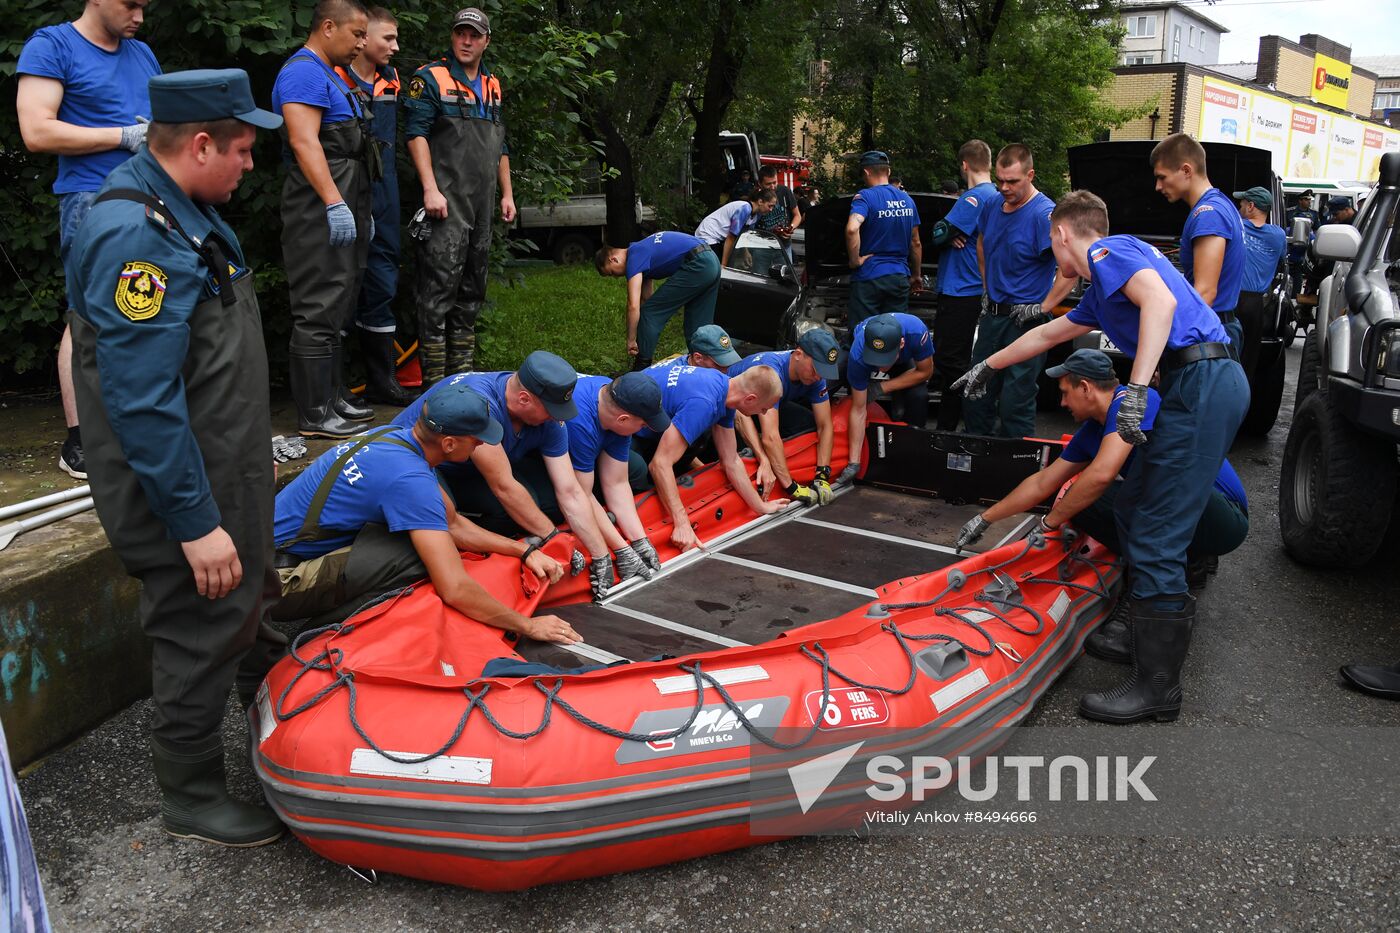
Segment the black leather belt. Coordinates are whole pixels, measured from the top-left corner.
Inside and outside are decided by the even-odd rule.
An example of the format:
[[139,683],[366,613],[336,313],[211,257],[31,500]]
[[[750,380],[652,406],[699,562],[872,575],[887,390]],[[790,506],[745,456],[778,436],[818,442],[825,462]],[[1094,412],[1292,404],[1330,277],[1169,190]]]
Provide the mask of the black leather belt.
[[1231,354],[1226,344],[1218,342],[1208,342],[1165,352],[1161,359],[1162,365],[1168,369],[1177,369],[1196,362],[1213,359],[1230,358]]
[[1010,303],[989,302],[987,306],[987,313],[994,316],[1010,316],[1016,304]]
[[306,559],[284,550],[277,550],[274,555],[274,569],[288,569],[296,567]]
[[713,252],[712,247],[708,245],[701,245],[694,248],[685,255],[687,260],[704,254]]
[[1237,312],[1233,311],[1220,312],[1216,312],[1221,322],[1225,324],[1234,323],[1237,319]]

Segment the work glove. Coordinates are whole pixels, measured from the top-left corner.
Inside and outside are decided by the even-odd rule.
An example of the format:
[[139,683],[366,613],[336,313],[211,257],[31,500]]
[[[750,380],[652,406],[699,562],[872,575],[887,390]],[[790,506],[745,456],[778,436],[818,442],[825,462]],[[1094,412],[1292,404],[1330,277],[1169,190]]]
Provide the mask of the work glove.
[[594,602],[601,602],[614,583],[614,567],[612,557],[604,553],[603,556],[593,559],[588,565],[590,588]]
[[836,481],[836,485],[848,485],[853,482],[860,470],[860,464],[857,462],[851,462],[838,474]]
[[278,463],[286,462],[303,457],[307,452],[304,438],[298,434],[288,437],[281,435],[277,435],[271,438],[274,461]]
[[818,501],[817,493],[811,488],[793,481],[785,490],[785,495],[792,500],[805,504],[816,504]]
[[644,563],[638,554],[629,546],[616,548],[614,555],[615,562],[618,572],[619,582],[623,582],[632,577],[639,576],[645,580],[649,580],[655,575],[655,571]]
[[1046,318],[1040,303],[1032,303],[1028,304],[1014,304],[1011,315],[1013,322],[1024,327],[1034,326],[1043,322]]
[[990,525],[983,517],[981,513],[971,519],[962,527],[955,541],[955,551],[960,552],[978,542]]
[[146,142],[149,122],[138,116],[138,122],[132,125],[121,127],[120,148],[136,153]]
[[1134,446],[1139,446],[1147,442],[1147,437],[1140,427],[1146,414],[1148,386],[1130,383],[1126,387],[1126,392],[1121,401],[1117,416],[1117,432],[1125,441]]
[[589,565],[588,559],[577,549],[573,549],[570,560],[570,576],[576,576],[583,572]]
[[630,547],[649,568],[658,573],[661,569],[661,562],[657,552],[648,538],[641,538],[628,543]]
[[973,365],[971,369],[955,381],[949,388],[954,391],[961,391],[966,398],[970,400],[979,399],[986,395],[987,391],[986,385],[998,371],[989,365],[985,359]]
[[834,497],[830,476],[830,466],[819,466],[816,470],[811,486],[817,495],[819,504],[823,506],[830,503]]
[[327,206],[326,211],[329,227],[329,244],[333,247],[343,247],[352,245],[355,241],[357,233],[355,219],[353,213],[343,200]]

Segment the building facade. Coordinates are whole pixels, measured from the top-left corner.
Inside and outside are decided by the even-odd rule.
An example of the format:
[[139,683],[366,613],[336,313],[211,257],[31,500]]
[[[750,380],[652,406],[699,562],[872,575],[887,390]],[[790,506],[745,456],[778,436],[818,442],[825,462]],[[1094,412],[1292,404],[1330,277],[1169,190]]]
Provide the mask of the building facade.
[[1202,65],[1218,60],[1221,35],[1229,30],[1182,3],[1169,0],[1166,2],[1127,2],[1121,6],[1121,17],[1125,30],[1120,57],[1121,64],[1130,66],[1183,62]]

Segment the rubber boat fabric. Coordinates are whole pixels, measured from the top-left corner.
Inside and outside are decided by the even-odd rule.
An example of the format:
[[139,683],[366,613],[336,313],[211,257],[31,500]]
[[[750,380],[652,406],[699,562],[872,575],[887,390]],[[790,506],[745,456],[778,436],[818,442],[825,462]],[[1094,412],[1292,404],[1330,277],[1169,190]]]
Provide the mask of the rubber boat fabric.
[[[766,526],[809,537],[841,532],[825,518],[843,503],[760,518],[749,512],[718,468],[691,473],[680,489],[706,551],[677,555],[655,496],[639,498],[639,515],[666,563],[656,580],[588,606],[587,578],[568,578],[546,588],[521,575],[520,561],[498,556],[472,562],[472,575],[500,599],[527,614],[538,609],[608,615],[683,647],[671,657],[620,664],[621,643],[578,646],[576,657],[558,648],[520,643],[447,607],[426,580],[367,607],[337,626],[306,632],[266,680],[249,712],[255,767],[271,806],[294,834],[318,854],[361,871],[370,869],[488,890],[508,890],[644,868],[774,840],[751,833],[750,816],[794,790],[783,770],[750,772],[751,753],[758,744],[808,758],[833,739],[831,723],[858,703],[879,738],[853,760],[859,764],[882,748],[925,749],[1018,723],[1081,650],[1087,635],[1106,617],[1122,575],[1117,560],[1098,543],[1069,532],[1024,537],[961,560],[937,544],[901,541],[877,531],[854,528],[851,548],[883,538],[930,569],[871,586],[830,580],[831,617],[808,625],[759,615],[713,633],[645,610],[647,589],[701,575],[707,565],[728,575],[790,573],[790,587],[814,586],[815,575],[771,567],[761,560]],[[590,664],[586,673],[485,677],[481,672],[491,662],[524,672],[527,664]],[[788,464],[798,476],[815,467],[815,434],[786,441]],[[833,819],[855,815],[861,801],[833,792],[815,805]],[[561,533],[544,550],[565,561],[575,544]],[[909,514],[938,504],[903,496]],[[844,450],[844,417],[838,416],[836,450]],[[750,645],[732,636],[768,632]],[[842,721],[840,739],[862,734]],[[851,495],[895,496],[859,487]],[[589,622],[574,625],[591,640]]]

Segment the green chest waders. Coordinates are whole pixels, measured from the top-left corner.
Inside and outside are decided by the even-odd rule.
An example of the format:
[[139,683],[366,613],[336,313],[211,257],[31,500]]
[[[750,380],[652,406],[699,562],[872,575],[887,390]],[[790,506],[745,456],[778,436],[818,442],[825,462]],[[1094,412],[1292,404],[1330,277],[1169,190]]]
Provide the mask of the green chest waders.
[[449,373],[471,371],[474,357],[476,320],[486,293],[488,260],[497,189],[497,175],[505,131],[500,121],[459,116],[460,104],[445,103],[446,114],[434,121],[429,141],[435,180],[449,207],[446,219],[432,221],[431,234],[420,250],[415,290],[419,316],[420,357],[425,388]]
[[[129,574],[143,581],[140,605],[143,628],[153,643],[154,738],[174,746],[202,742],[218,734],[230,688],[236,680],[256,684],[280,655],[286,639],[262,622],[277,592],[277,577],[272,567],[273,469],[268,443],[271,435],[268,370],[261,318],[251,273],[228,282],[226,253],[213,235],[199,246],[184,238],[222,282],[218,294],[199,303],[188,318],[189,344],[181,370],[189,421],[220,516],[220,527],[231,537],[244,573],[241,584],[220,600],[199,596],[180,542],[170,539],[165,525],[155,514],[106,414],[96,356],[97,331],[78,314],[70,314],[75,350],[75,386],[96,509],[110,541]],[[146,192],[121,190],[106,192],[99,200],[130,200],[162,206]],[[173,279],[168,288],[201,291],[206,282]],[[173,475],[158,481],[181,484],[188,478]]]

